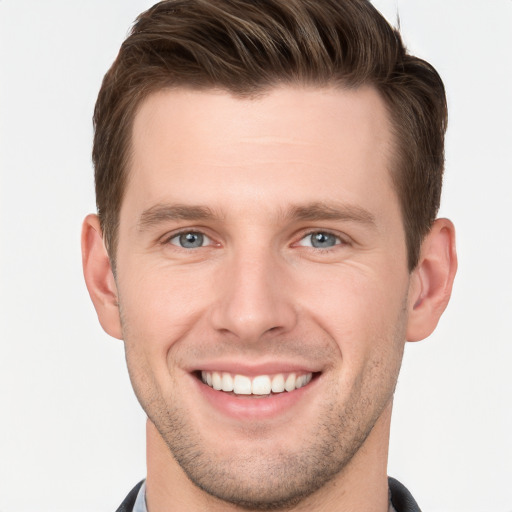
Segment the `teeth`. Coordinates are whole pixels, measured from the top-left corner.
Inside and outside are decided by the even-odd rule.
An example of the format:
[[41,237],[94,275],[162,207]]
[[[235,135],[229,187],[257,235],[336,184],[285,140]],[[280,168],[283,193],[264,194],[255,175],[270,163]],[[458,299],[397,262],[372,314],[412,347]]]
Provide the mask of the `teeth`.
[[240,375],[235,375],[234,379],[234,383],[233,392],[236,394],[241,394],[248,395],[252,393],[251,379],[248,377]]
[[234,385],[232,376],[228,373],[223,373],[222,376],[222,387],[221,389],[226,392],[230,392],[234,390]]
[[272,392],[276,393],[283,392],[285,389],[285,380],[283,375],[281,374],[277,374],[279,375],[274,376],[272,380],[271,387]]
[[295,388],[296,390],[296,377],[294,373],[291,373],[287,378],[285,382],[285,390],[289,392],[294,390]]
[[303,387],[309,383],[312,377],[311,374],[306,374],[308,375],[302,375],[296,379],[296,387],[297,389]]
[[252,382],[252,393],[258,395],[266,395],[270,394],[271,390],[271,381],[269,376],[264,375],[260,376],[254,378]]
[[221,390],[222,388],[222,379],[221,375],[217,372],[213,372],[212,375],[212,385],[213,389],[217,390]]
[[285,391],[290,392],[305,386],[312,380],[312,373],[296,375],[296,373],[284,374],[277,374],[273,376],[265,375],[256,376],[252,379],[246,376],[237,374],[233,376],[226,372],[217,372],[201,371],[201,378],[204,383],[216,390],[221,390],[225,392],[233,392],[239,395],[270,395],[271,392],[276,393],[280,393]]

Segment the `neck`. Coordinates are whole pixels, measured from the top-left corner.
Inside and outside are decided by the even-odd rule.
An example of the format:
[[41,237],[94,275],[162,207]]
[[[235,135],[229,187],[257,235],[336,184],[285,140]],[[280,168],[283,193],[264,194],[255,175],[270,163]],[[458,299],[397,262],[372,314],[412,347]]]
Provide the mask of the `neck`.
[[[344,469],[329,482],[321,488],[292,508],[282,509],[288,511],[330,512],[345,511],[388,512],[388,499],[387,463],[391,409],[391,402],[380,416],[370,434],[358,451]],[[244,510],[207,494],[191,482],[171,454],[167,446],[151,421],[147,420],[147,467],[146,498],[149,512],[169,509],[170,504],[175,512],[193,512],[207,510],[214,512],[238,512]]]

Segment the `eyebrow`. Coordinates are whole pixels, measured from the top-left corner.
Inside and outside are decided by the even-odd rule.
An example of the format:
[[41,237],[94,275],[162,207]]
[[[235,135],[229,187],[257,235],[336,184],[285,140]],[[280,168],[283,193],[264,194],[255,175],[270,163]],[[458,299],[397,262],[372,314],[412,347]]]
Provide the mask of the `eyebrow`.
[[141,231],[147,229],[164,222],[180,220],[195,221],[212,219],[217,217],[210,208],[204,206],[174,205],[157,204],[143,211],[138,222],[138,229]]
[[[301,221],[317,221],[332,220],[357,222],[374,228],[376,224],[374,215],[364,208],[354,205],[314,202],[309,204],[291,206],[278,215],[279,219]],[[168,204],[157,204],[143,211],[138,222],[138,229],[142,231],[165,222],[181,220],[191,221],[215,220],[221,218],[211,208],[199,205]]]
[[374,215],[366,209],[355,205],[345,204],[335,204],[319,202],[315,202],[304,206],[291,206],[283,216],[302,221],[318,221],[329,220],[350,221],[368,225],[374,227],[376,226],[376,221]]

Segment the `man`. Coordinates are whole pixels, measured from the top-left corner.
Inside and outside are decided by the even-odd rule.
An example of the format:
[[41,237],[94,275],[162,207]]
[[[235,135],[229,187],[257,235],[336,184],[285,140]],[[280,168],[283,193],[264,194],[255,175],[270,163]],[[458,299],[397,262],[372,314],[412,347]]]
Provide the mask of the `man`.
[[85,218],[82,241],[85,280],[104,330],[124,342],[129,373],[136,394],[147,415],[147,478],[129,494],[119,511],[283,510],[384,512],[420,510],[406,489],[386,474],[392,400],[405,342],[423,339],[433,331],[449,299],[456,268],[453,224],[437,217],[442,180],[446,103],[442,81],[431,65],[406,53],[399,36],[366,0],[172,0],[159,3],[140,16],[103,83],[95,109],[94,158],[98,214]]

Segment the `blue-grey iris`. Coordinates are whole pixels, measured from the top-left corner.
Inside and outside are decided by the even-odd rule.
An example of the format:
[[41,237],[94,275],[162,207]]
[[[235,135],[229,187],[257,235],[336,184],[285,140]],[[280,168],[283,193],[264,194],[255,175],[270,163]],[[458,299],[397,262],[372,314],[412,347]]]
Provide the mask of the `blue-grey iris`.
[[337,244],[337,239],[335,235],[329,233],[321,232],[310,234],[311,238],[311,245],[316,248],[328,248],[333,246]]
[[204,237],[201,233],[191,232],[187,233],[179,235],[179,241],[180,245],[184,248],[198,248],[203,245]]

